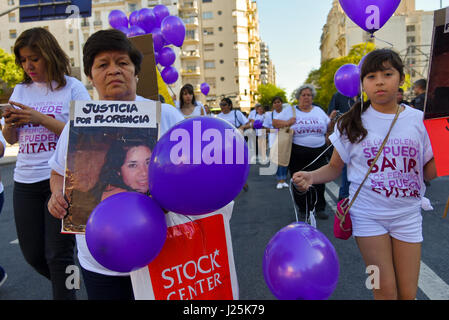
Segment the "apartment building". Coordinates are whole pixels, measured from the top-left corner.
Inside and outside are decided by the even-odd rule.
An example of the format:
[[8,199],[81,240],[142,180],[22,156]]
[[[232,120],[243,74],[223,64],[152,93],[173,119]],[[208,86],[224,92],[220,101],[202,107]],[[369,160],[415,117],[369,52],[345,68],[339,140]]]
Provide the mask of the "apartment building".
[[375,43],[376,47],[381,48],[392,48],[400,54],[404,62],[406,68],[406,72],[411,75],[412,82],[420,78],[426,78],[428,71],[432,37],[433,23],[433,11],[429,12],[415,9],[415,0],[403,0],[394,14],[384,26],[379,31],[375,32],[375,39],[371,38],[370,34],[363,30],[349,19],[344,12],[341,7],[338,0],[334,0],[321,36],[321,62],[329,59],[347,55],[352,46],[363,42],[370,41]]
[[183,83],[191,83],[199,92],[199,87],[202,82],[207,82],[211,88],[209,95],[205,100],[211,107],[217,107],[222,97],[230,97],[236,106],[247,112],[257,101],[256,93],[260,80],[260,41],[256,0],[179,0],[179,14],[186,24],[186,37],[181,54],[181,75]]
[[[190,82],[194,87],[198,99],[212,107],[217,107],[222,97],[230,97],[234,102],[235,106],[247,111],[254,105],[257,99],[256,92],[261,80],[261,56],[257,4],[255,0],[110,0],[92,0],[92,16],[88,18],[19,23],[19,10],[12,12],[0,18],[0,22],[8,27],[0,29],[0,47],[11,53],[14,41],[22,31],[35,26],[45,27],[55,35],[64,51],[69,55],[73,70],[73,74],[85,84],[92,96],[96,99],[96,93],[82,72],[82,47],[88,37],[96,31],[109,28],[108,16],[110,11],[117,9],[129,14],[144,7],[151,8],[161,3],[169,8],[171,14],[181,16],[186,26],[186,37],[182,48],[174,48],[177,55],[175,66],[180,75],[177,82],[169,86],[170,92],[178,96],[181,86]],[[0,1],[0,13],[10,8],[18,5],[19,0]],[[212,87],[207,98],[201,93],[199,85],[205,81]],[[269,64],[263,67],[274,74],[274,66]]]
[[261,84],[266,84],[270,83],[272,84],[276,84],[275,69],[274,65],[271,59],[270,58],[268,45],[264,42],[260,42],[260,60],[261,58],[260,67],[260,76]]

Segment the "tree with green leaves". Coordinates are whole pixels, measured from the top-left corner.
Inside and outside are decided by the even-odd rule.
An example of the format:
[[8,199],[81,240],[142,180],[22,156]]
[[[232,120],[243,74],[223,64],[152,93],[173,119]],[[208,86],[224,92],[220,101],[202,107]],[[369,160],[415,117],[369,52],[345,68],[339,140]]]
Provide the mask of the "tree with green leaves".
[[288,100],[286,96],[286,92],[284,89],[280,88],[273,84],[269,83],[267,84],[263,84],[259,85],[258,90],[257,88],[258,102],[263,106],[270,106],[271,108],[271,103],[272,99],[276,96],[278,96],[282,98],[284,102],[288,102]]
[[[21,68],[16,65],[14,55],[6,53],[3,49],[0,48],[0,80],[4,82],[8,87],[12,88],[23,80],[23,72]],[[2,89],[0,87],[0,94]]]
[[326,110],[333,96],[337,91],[334,82],[334,75],[339,68],[345,64],[358,64],[362,58],[364,56],[375,49],[375,45],[370,42],[365,43],[361,43],[353,46],[347,56],[343,56],[325,61],[321,64],[320,68],[311,71],[308,76],[306,83],[311,83],[317,88],[317,94],[313,101],[321,106]]

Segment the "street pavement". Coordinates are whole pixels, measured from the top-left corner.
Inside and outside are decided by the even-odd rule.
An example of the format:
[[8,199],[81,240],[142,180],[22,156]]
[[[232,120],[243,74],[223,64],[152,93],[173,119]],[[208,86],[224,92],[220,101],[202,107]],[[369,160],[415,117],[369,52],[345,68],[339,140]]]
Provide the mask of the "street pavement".
[[[231,221],[231,230],[236,270],[239,284],[240,300],[271,300],[275,299],[265,283],[262,270],[262,263],[265,247],[273,236],[281,229],[296,220],[292,202],[288,189],[277,190],[274,176],[259,175],[260,165],[252,165],[248,182],[250,189],[246,192],[242,191],[235,200],[234,210]],[[12,198],[14,159],[14,151],[8,147],[10,153],[0,163],[0,169],[5,190],[5,202],[0,219],[0,263],[8,273],[8,278],[0,290],[0,300],[51,300],[51,287],[49,281],[38,274],[25,262],[18,244],[12,208]],[[449,300],[449,274],[446,269],[449,264],[449,218],[443,220],[442,215],[449,192],[449,177],[443,177],[432,181],[426,195],[430,200],[435,210],[423,212],[423,233],[424,237],[420,280],[417,300]],[[340,271],[338,284],[330,299],[343,300],[372,300],[371,291],[366,288],[365,283],[368,275],[353,237],[346,241],[335,239],[333,235],[333,214],[337,200],[339,180],[326,184],[327,212],[332,216],[327,220],[317,220],[317,228],[327,236],[334,246],[339,257]],[[83,300],[88,299],[82,282],[77,298]]]

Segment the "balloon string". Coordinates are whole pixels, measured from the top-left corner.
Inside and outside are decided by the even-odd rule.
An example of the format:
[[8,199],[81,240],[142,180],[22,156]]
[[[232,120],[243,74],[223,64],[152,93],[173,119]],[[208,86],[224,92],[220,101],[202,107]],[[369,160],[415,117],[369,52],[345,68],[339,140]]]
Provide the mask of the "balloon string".
[[379,38],[374,35],[374,34],[375,33],[371,34],[371,38],[373,38],[379,41],[383,42],[387,44],[393,48],[394,46],[393,44],[385,40]]

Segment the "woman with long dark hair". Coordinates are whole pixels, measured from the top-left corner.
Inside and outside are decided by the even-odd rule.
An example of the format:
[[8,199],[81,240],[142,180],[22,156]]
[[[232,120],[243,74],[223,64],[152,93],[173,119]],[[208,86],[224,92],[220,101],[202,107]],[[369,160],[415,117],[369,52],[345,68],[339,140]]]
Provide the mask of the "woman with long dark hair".
[[75,291],[67,289],[65,283],[67,275],[65,272],[68,265],[74,265],[74,236],[60,233],[61,223],[49,214],[46,203],[51,194],[49,180],[51,171],[48,161],[54,153],[59,136],[69,118],[70,100],[91,100],[87,90],[80,81],[70,76],[70,66],[68,58],[52,34],[44,28],[33,28],[23,32],[16,40],[14,50],[17,65],[24,71],[24,81],[16,86],[10,98],[10,103],[16,108],[9,108],[4,112],[5,124],[2,131],[7,142],[11,144],[19,142],[19,151],[14,172],[14,183],[13,200],[15,220],[19,244],[26,261],[38,272],[52,282],[53,294],[54,299],[76,299]]

